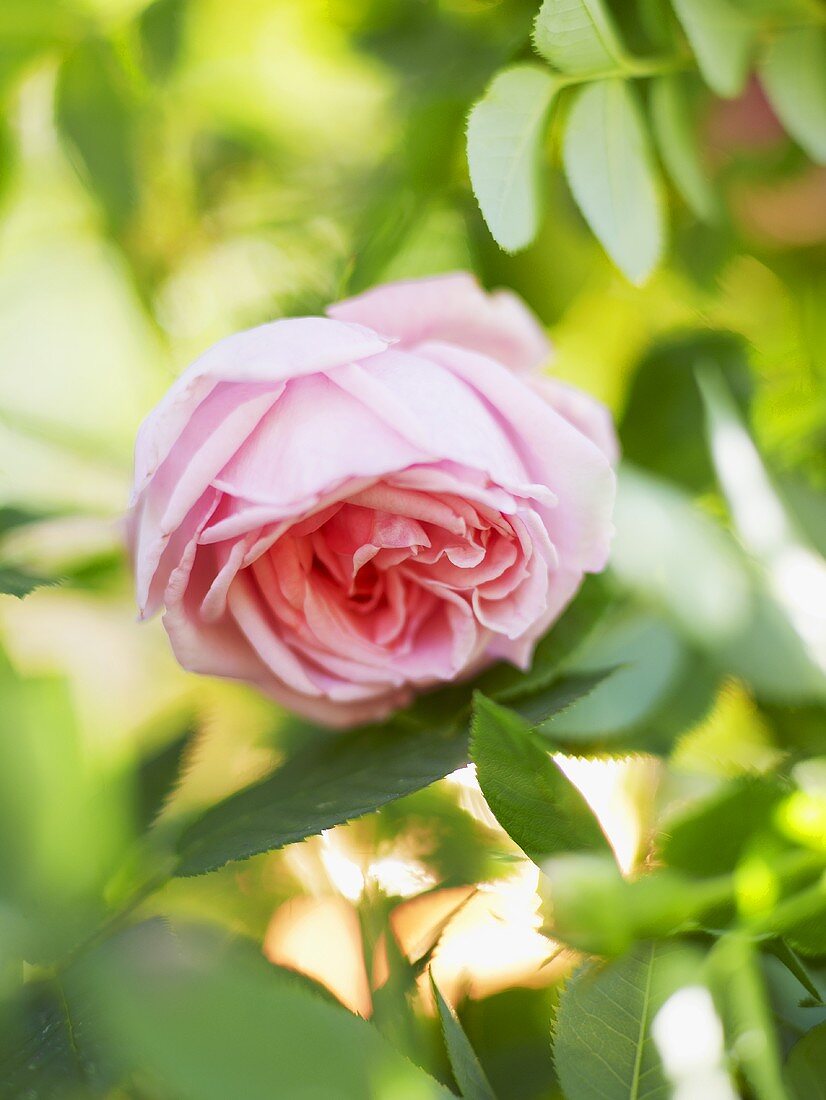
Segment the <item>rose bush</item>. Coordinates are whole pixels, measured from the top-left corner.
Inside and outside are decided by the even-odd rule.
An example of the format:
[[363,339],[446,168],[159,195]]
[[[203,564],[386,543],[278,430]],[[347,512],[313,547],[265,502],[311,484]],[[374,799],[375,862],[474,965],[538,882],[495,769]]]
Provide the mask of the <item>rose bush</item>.
[[599,404],[573,388],[533,373],[550,355],[542,329],[520,300],[508,292],[485,293],[465,274],[387,285],[329,308],[327,316],[281,320],[226,338],[208,351],[183,374],[143,424],[137,441],[134,493],[127,524],[142,617],[165,608],[164,623],[179,662],[189,670],[248,681],[284,705],[314,719],[337,727],[375,719],[406,703],[416,690],[469,675],[496,658],[527,667],[536,642],[570,600],[586,572],[603,569],[610,541],[616,445],[609,415]]

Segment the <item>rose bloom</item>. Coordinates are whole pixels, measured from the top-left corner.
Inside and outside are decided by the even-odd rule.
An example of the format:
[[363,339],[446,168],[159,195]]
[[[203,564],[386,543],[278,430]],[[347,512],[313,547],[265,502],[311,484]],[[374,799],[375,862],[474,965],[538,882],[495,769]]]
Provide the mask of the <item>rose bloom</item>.
[[165,608],[163,621],[178,661],[188,670],[247,681],[291,710],[334,727],[385,717],[423,688],[466,677],[499,658],[526,669],[536,643],[574,595],[585,573],[604,568],[611,532],[616,442],[606,409],[576,389],[532,373],[550,354],[539,323],[515,295],[505,291],[487,294],[465,273],[386,285],[328,308],[328,316],[279,320],[223,339],[187,369],[145,421],[137,437],[134,492],[127,525],[142,618]]

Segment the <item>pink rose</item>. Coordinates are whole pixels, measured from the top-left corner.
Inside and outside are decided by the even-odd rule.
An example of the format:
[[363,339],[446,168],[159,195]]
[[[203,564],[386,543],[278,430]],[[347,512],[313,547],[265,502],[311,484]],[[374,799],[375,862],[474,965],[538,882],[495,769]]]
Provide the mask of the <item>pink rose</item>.
[[610,544],[616,446],[610,419],[601,406],[577,390],[531,374],[550,354],[542,329],[517,297],[503,291],[488,295],[465,273],[388,285],[331,307],[326,318],[283,319],[227,338],[210,349],[184,373],[142,425],[136,445],[135,486],[128,527],[142,617],[165,607],[164,622],[177,658],[189,670],[248,681],[290,709],[333,726],[380,718],[409,700],[415,691],[468,675],[498,658],[527,668],[536,642],[569,602],[586,572],[603,569]]

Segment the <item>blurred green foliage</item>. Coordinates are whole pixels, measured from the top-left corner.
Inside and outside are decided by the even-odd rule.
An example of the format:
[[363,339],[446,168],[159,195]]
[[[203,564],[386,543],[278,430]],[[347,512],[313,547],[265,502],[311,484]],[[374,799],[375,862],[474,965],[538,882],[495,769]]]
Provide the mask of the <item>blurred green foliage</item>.
[[[615,0],[348,0],[5,0],[0,10],[0,984],[0,1095],[12,1098],[425,1097],[460,1094],[518,1100],[689,1096],[808,1100],[821,1095],[826,1052],[826,512],[826,188],[821,57],[826,13],[819,0]],[[389,280],[459,268],[521,293],[549,328],[557,352],[549,370],[604,399],[616,414],[623,446],[613,559],[543,642],[526,677],[503,667],[422,700],[381,729],[328,735],[281,714],[245,688],[189,678],[174,665],[158,625],[137,625],[117,525],[128,492],[130,451],[138,422],[186,361],[220,335]],[[435,1018],[423,974],[429,966],[444,999]],[[472,754],[479,771],[441,782]],[[608,108],[623,131],[592,121]]]

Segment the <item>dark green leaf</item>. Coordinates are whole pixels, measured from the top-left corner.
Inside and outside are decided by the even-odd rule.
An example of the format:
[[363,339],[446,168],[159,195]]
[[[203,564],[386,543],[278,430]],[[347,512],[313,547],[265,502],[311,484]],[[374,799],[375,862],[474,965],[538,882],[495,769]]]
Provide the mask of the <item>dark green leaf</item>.
[[815,1004],[820,1006],[824,1005],[823,997],[812,976],[804,963],[792,948],[781,938],[765,943],[764,949],[772,954],[797,980]]
[[712,876],[733,871],[755,837],[770,826],[773,812],[786,793],[783,785],[772,777],[754,776],[730,780],[713,795],[689,806],[665,822],[660,847],[661,858],[671,867],[699,876]]
[[544,727],[541,732],[553,736],[553,719],[584,698],[616,672],[617,668],[613,667],[593,672],[564,676],[546,688],[528,696],[522,697],[512,703],[513,710],[535,727]]
[[472,186],[483,215],[493,237],[503,249],[512,253],[529,245],[537,233],[541,212],[540,174],[542,143],[547,116],[559,86],[554,76],[541,66],[526,63],[513,66],[497,74],[483,97],[472,109],[467,127],[467,155]]
[[189,0],[155,0],[141,14],[138,22],[143,62],[150,76],[157,80],[166,79],[174,69],[179,57],[183,40],[184,26]]
[[802,27],[783,31],[770,43],[762,59],[759,70],[762,84],[774,110],[789,133],[817,163],[826,163],[826,33],[822,28]]
[[639,284],[646,280],[660,259],[664,242],[664,225],[659,183],[646,129],[633,91],[623,80],[601,80],[578,91],[567,120],[563,144],[563,157],[566,175],[575,199],[589,225],[613,261],[632,282]]
[[561,999],[555,1039],[555,1058],[558,1075],[565,1095],[578,1100],[668,1100],[673,1091],[664,1076],[651,1032],[652,1021],[665,1000],[682,984],[697,983],[696,955],[673,944],[642,944],[626,956],[604,967],[589,964],[576,973],[566,986]]
[[108,1075],[104,1072],[99,1046],[92,1027],[93,1013],[85,996],[74,996],[70,1002],[61,984],[56,980],[29,982],[14,1000],[4,1006],[4,1025],[0,1034],[0,1095],[11,1100],[64,1100],[68,1096],[98,1095]]
[[135,143],[135,112],[127,77],[112,46],[107,41],[91,39],[81,44],[65,58],[58,73],[55,111],[59,131],[68,144],[79,171],[101,204],[112,229],[120,230],[134,211],[137,195],[137,173]]
[[693,331],[657,342],[635,366],[620,427],[620,436],[625,459],[696,492],[707,491],[715,484],[714,471],[703,435],[704,413],[695,373],[698,365],[713,363],[723,372],[740,408],[747,411],[753,390],[748,364],[748,350],[742,338],[734,334],[720,331]]
[[495,1094],[461,1025],[453,1009],[447,1004],[437,986],[431,970],[430,977],[431,987],[437,1008],[451,1068],[463,1100],[495,1100]]
[[821,1023],[806,1034],[796,1043],[790,1052],[786,1063],[784,1076],[794,1100],[826,1100],[826,1023]]
[[696,55],[702,75],[714,92],[723,97],[735,97],[741,93],[745,85],[756,34],[756,29],[752,21],[728,0],[673,0],[675,10]]
[[0,507],[0,539],[18,528],[39,522],[50,517],[48,513],[17,505],[5,505]]
[[58,579],[46,577],[11,565],[0,566],[0,594],[9,595],[21,598],[29,594],[37,588],[53,586],[59,583]]
[[701,160],[695,123],[687,100],[685,78],[674,76],[663,76],[652,81],[650,91],[650,103],[654,135],[663,161],[674,184],[691,210],[702,220],[714,222],[719,214],[719,205],[708,173]]
[[337,734],[292,757],[271,776],[212,807],[181,836],[178,875],[193,875],[213,870],[227,862],[285,846],[372,811],[385,804],[427,786],[463,765],[467,759],[467,740],[465,732],[412,729],[386,725]]
[[187,729],[142,760],[137,770],[136,783],[137,790],[136,823],[139,831],[149,827],[161,811],[174,788],[180,774],[184,753],[193,733],[192,729]]
[[534,28],[534,43],[537,51],[561,72],[576,74],[604,73],[621,65],[623,58],[622,46],[615,31],[607,5],[601,0],[544,0],[537,16]]
[[584,850],[610,852],[608,843],[587,802],[548,753],[536,743],[526,722],[516,714],[477,693],[475,697],[470,750],[482,791],[493,813],[515,842],[536,862],[560,852]]

